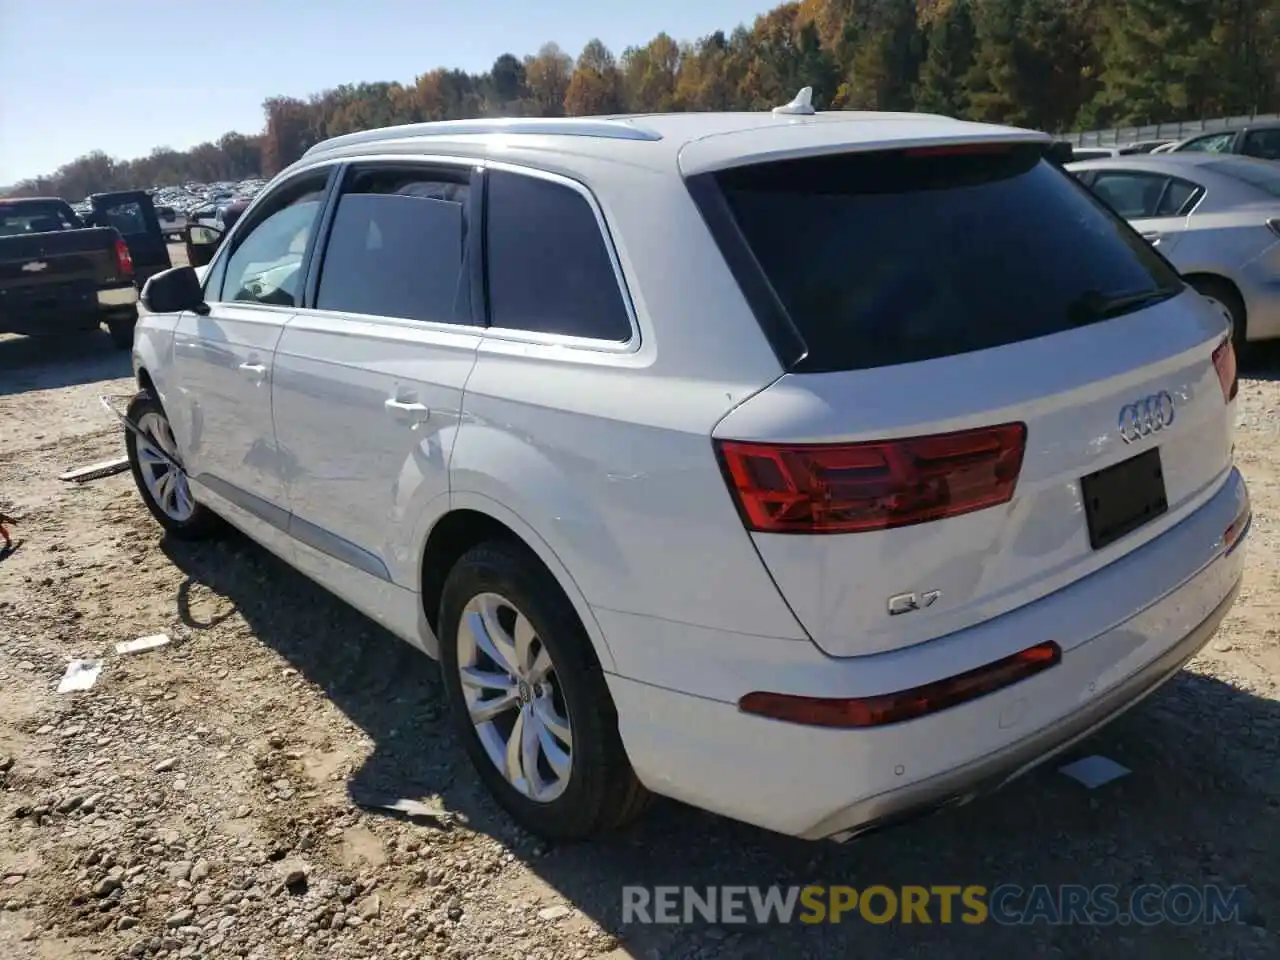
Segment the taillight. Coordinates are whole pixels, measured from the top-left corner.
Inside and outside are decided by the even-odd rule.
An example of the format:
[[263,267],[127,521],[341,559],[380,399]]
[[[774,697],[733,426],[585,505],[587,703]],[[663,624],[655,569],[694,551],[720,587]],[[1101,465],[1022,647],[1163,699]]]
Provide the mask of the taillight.
[[850,533],[889,529],[948,518],[1006,503],[1012,498],[1025,452],[1026,426],[1021,422],[928,436],[844,444],[780,444],[716,440],[723,468],[745,524],[752,531],[771,533]]
[[115,253],[119,270],[123,274],[127,276],[132,275],[133,271],[133,266],[131,256],[127,246],[123,239],[117,237],[115,241]]
[[1213,352],[1212,358],[1220,383],[1225,401],[1230,404],[1236,397],[1239,385],[1236,354],[1231,340],[1228,336]]
[[911,720],[977,699],[1048,669],[1061,661],[1061,650],[1056,643],[1047,640],[1010,656],[959,675],[895,693],[856,698],[820,698],[761,692],[749,693],[739,701],[739,708],[744,712],[793,723],[827,727],[858,728],[879,727]]

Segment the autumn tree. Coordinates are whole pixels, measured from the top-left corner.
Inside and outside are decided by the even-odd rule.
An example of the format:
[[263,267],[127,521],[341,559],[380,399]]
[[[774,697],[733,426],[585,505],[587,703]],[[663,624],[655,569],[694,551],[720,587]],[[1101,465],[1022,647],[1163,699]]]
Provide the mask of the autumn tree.
[[565,97],[564,105],[566,113],[571,116],[584,116],[617,113],[623,110],[623,88],[621,75],[615,57],[599,39],[591,39],[585,46],[576,63]]
[[540,116],[562,116],[574,66],[573,60],[555,43],[544,44],[535,56],[529,57],[524,61],[526,82],[534,114]]
[[970,0],[950,0],[946,5],[935,8],[933,18],[926,22],[924,37],[926,53],[921,66],[914,97],[916,108],[922,111],[958,117],[965,115],[969,105],[968,88],[966,78],[974,63],[975,39]]
[[638,112],[668,112],[676,109],[676,94],[682,57],[681,49],[674,39],[665,33],[661,33],[643,47],[631,47],[624,51],[620,67],[625,100],[630,110]]

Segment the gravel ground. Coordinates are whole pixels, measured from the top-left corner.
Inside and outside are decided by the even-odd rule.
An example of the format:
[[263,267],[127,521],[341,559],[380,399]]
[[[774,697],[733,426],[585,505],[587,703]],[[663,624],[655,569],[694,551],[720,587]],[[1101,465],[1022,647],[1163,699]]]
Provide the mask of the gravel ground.
[[[105,335],[58,342],[0,338],[0,508],[18,517],[18,547],[0,566],[0,956],[6,960],[77,957],[575,958],[992,957],[1276,957],[1280,932],[1280,619],[1276,615],[1280,584],[1280,353],[1261,358],[1241,387],[1238,459],[1251,484],[1256,512],[1244,591],[1217,638],[1172,685],[1075,752],[1105,752],[1134,773],[1092,792],[1048,768],[995,796],[843,847],[780,838],[671,803],[660,803],[632,830],[607,842],[549,849],[513,828],[483,792],[442,717],[444,701],[434,665],[241,537],[199,546],[165,542],[125,474],[78,487],[57,481],[61,470],[119,454],[121,433],[96,403],[99,393],[130,393],[127,358],[111,350]],[[623,926],[622,884],[804,884],[846,884],[1224,884],[1249,888],[1241,924],[1218,927],[960,926],[850,923],[817,927]],[[104,673],[88,693],[55,695],[56,684],[71,657],[104,657]],[[380,794],[424,799],[435,813],[412,820],[354,805],[353,800]],[[114,642],[163,631],[174,639],[170,646],[127,657],[113,654]]]

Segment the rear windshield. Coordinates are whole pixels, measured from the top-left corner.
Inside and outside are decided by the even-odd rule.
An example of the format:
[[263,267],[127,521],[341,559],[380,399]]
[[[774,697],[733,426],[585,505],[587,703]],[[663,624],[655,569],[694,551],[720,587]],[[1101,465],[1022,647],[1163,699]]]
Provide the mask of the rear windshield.
[[1275,197],[1280,197],[1280,164],[1265,160],[1253,160],[1232,158],[1215,161],[1203,164],[1204,169],[1247,183]]
[[1042,159],[1041,147],[1022,145],[984,152],[896,151],[808,158],[727,170],[716,177],[746,241],[807,348],[806,356],[791,368],[810,372],[862,369],[955,355],[1049,335],[1113,317],[1182,291],[1183,285],[1171,267],[1141,238],[1069,176]]
[[0,203],[0,236],[11,236],[29,233],[39,233],[76,229],[80,226],[75,220],[69,206],[57,201],[21,201],[13,204]]

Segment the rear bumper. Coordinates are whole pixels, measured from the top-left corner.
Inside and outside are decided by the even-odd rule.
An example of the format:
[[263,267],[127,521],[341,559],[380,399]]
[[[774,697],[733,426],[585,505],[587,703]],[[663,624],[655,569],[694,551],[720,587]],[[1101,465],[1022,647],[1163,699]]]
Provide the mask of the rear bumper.
[[808,839],[834,838],[843,841],[948,806],[963,804],[981,794],[994,791],[1090,735],[1169,681],[1207,644],[1234,603],[1240,587],[1238,580],[1227,596],[1204,621],[1171,648],[1104,694],[1055,724],[970,763],[893,792],[845,807],[805,832]]
[[97,293],[97,301],[99,308],[103,313],[121,311],[131,307],[136,307],[139,297],[137,288],[130,282],[128,285],[116,286],[100,289]]
[[0,301],[0,332],[13,333],[30,336],[55,335],[93,330],[104,320],[136,311],[139,293],[130,281],[97,288],[92,286],[53,288],[39,291],[20,290]]
[[[759,826],[808,839],[845,838],[995,789],[1102,726],[1166,682],[1208,641],[1232,605],[1243,573],[1244,549],[1226,550],[1223,533],[1249,505],[1243,477],[1235,470],[1202,508],[1165,533],[1096,573],[1042,600],[951,636],[885,654],[843,659],[815,656],[812,644],[738,636],[682,634],[688,653],[682,658],[656,638],[674,627],[644,617],[643,632],[627,638],[615,635],[626,625],[606,613],[600,620],[612,649],[619,654],[637,644],[670,656],[703,687],[699,695],[657,687],[657,664],[647,681],[609,676],[624,743],[639,778],[653,791]],[[960,673],[1048,638],[1063,647],[1062,662],[1047,671],[976,700],[908,722],[867,730],[824,729],[780,722],[739,712],[736,699],[755,689],[825,696],[862,696],[902,689]]]
[[1240,279],[1241,291],[1244,297],[1247,315],[1246,331],[1249,342],[1280,338],[1280,277],[1269,264],[1273,258],[1262,258],[1243,269]]

